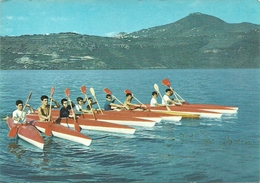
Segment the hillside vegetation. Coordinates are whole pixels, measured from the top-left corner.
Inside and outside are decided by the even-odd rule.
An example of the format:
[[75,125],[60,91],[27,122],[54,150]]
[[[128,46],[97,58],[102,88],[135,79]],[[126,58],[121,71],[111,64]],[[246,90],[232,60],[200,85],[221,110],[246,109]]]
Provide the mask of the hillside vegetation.
[[104,37],[84,35],[73,33],[64,33],[44,35],[35,35],[9,36],[1,37],[1,70],[18,69],[55,69],[59,70],[82,69],[145,69],[168,68],[168,69],[181,68],[260,68],[260,48],[259,44],[260,38],[260,26],[251,23],[229,24],[215,17],[198,13],[193,13],[186,17],[173,23],[142,30],[128,34],[124,33],[120,33],[114,37]]

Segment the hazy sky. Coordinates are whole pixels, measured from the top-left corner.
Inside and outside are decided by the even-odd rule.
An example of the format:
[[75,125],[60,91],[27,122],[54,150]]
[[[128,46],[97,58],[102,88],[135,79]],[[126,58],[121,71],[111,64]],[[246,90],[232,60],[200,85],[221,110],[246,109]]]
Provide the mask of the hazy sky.
[[219,18],[229,23],[235,23],[248,22],[256,24],[260,24],[260,0],[0,0],[1,10],[1,24],[0,31],[2,36],[7,35],[13,35],[17,36],[27,34],[38,34],[68,32],[76,32],[82,34],[105,36],[112,36],[120,32],[125,32],[129,33],[143,29],[175,22],[176,21],[187,16],[191,13],[198,12],[214,16]]

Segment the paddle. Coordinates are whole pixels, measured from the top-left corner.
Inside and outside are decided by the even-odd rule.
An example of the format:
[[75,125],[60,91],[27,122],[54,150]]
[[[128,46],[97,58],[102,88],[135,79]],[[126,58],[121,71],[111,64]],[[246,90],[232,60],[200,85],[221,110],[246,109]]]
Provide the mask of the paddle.
[[8,135],[10,138],[14,138],[16,136],[18,129],[20,126],[21,125],[17,124],[15,126],[11,128],[8,134]]
[[[8,132],[8,136],[11,138],[14,138],[16,136],[18,129],[20,125],[16,124],[18,125],[16,125],[10,129],[9,134]],[[32,93],[32,91],[30,91],[29,95],[23,107],[21,114],[18,119],[19,122],[20,120],[22,117],[22,116],[27,104],[31,97]]]
[[102,115],[103,114],[102,109],[101,109],[98,101],[95,95],[95,92],[93,88],[90,88],[90,91],[95,100],[96,101],[100,111],[101,111]]
[[48,118],[49,122],[51,118],[52,104],[52,99],[54,92],[55,88],[54,90],[54,87],[52,87],[50,93],[50,102],[49,106],[50,104],[49,113],[49,120]]
[[23,107],[22,112],[19,118],[19,121],[22,116],[27,104],[28,104],[29,101],[31,97],[32,93],[32,91],[30,91],[29,95]]
[[65,93],[67,97],[69,102],[70,102],[71,110],[73,115],[74,121],[74,129],[79,132],[80,132],[80,127],[76,120],[75,114],[73,108],[72,107],[72,103],[70,99],[70,92],[69,88],[66,88],[65,91]]
[[165,86],[169,87],[172,91],[179,103],[181,103],[180,99],[181,100],[186,102],[185,103],[189,104],[188,103],[188,102],[185,101],[180,95],[177,95],[179,94],[175,91],[173,89],[171,86],[170,82],[168,78],[166,78],[162,80],[162,84]]
[[164,100],[165,104],[166,104],[166,107],[168,111],[171,111],[169,107],[168,106],[167,102],[165,101],[162,96],[159,90],[159,86],[156,84],[154,84],[154,89],[155,89],[157,93],[159,93],[160,96],[162,100]]
[[[84,86],[81,86],[81,92],[84,94],[87,99],[88,99],[88,97],[86,93],[87,91],[86,86],[82,85]],[[97,119],[93,110],[92,111],[92,107],[89,101],[90,100],[87,100],[88,104],[89,105],[92,112],[93,116],[95,120]],[[83,113],[83,112],[82,111],[82,113]]]
[[113,95],[112,96],[112,92],[107,88],[104,88],[103,91],[107,94],[109,94],[115,99],[122,105],[125,105]]
[[55,88],[54,90],[54,87],[52,87],[50,93],[50,102],[49,107],[50,105],[49,110],[49,120],[48,118],[49,124],[48,126],[45,130],[45,135],[50,136],[51,134],[51,121],[50,123],[51,118],[52,104],[52,99],[54,92]]

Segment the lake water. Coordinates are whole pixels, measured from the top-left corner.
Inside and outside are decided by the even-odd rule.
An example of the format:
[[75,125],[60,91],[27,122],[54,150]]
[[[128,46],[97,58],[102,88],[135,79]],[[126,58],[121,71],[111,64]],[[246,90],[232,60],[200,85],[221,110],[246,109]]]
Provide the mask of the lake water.
[[[0,182],[6,182],[140,182],[241,182],[258,182],[260,178],[260,75],[260,69],[220,69],[218,70],[122,70],[100,71],[1,71],[0,105],[1,129],[1,169]],[[35,108],[40,107],[40,95],[50,95],[51,86],[55,86],[54,98],[58,101],[65,97],[64,89],[69,86],[71,93],[71,99],[75,101],[76,97],[83,96],[80,90],[81,85],[85,85],[89,91],[90,86],[94,88],[101,107],[106,99],[102,88],[108,87],[119,100],[123,101],[125,97],[124,90],[129,89],[133,92],[135,97],[144,103],[149,103],[154,83],[158,84],[162,94],[166,88],[160,82],[166,77],[170,79],[172,87],[185,99],[190,103],[204,103],[237,106],[239,109],[237,114],[225,115],[220,119],[182,119],[180,124],[162,122],[151,128],[137,127],[134,135],[124,135],[83,130],[82,132],[93,139],[92,144],[88,147],[68,141],[44,136],[45,146],[43,151],[19,139],[11,139],[7,137],[8,129],[2,118],[11,114],[15,107],[15,102],[18,98],[25,102],[31,90],[33,93],[29,104]]]

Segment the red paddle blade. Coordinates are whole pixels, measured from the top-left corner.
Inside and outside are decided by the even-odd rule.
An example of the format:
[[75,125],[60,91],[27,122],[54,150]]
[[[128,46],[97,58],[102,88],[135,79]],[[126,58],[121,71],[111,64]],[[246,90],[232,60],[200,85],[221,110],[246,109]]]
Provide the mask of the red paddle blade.
[[123,92],[126,94],[128,93],[132,94],[132,92],[128,89],[127,89]]
[[48,124],[45,130],[45,135],[47,136],[51,136],[51,124]]
[[86,86],[82,85],[84,86],[81,86],[81,92],[84,94],[86,94],[87,88],[86,90]]
[[14,138],[16,135],[18,130],[17,126],[13,126],[15,127],[11,128],[8,134],[8,135],[10,138]]
[[79,125],[75,120],[74,123],[74,129],[79,132],[81,131],[81,129]]
[[50,97],[52,97],[54,93],[54,89],[55,91],[54,87],[52,87],[50,93]]
[[70,96],[70,92],[69,88],[66,88],[65,91],[66,96],[69,97]]
[[171,83],[170,85],[170,82],[168,78],[164,78],[166,79],[162,80],[162,84],[165,86],[170,87]]
[[113,95],[112,94],[112,93],[108,88],[104,88],[103,91],[107,94]]

